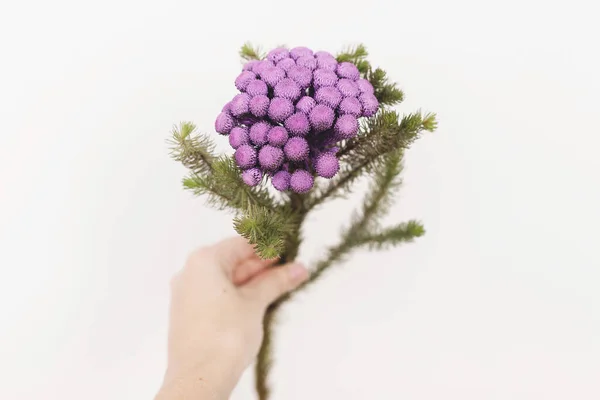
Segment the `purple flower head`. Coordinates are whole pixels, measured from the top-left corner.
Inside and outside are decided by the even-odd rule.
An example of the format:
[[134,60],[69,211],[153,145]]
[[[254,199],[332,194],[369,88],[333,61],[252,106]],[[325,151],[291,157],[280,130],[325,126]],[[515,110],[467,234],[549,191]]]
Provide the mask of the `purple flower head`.
[[243,69],[245,71],[253,71],[254,67],[261,62],[258,60],[251,60],[244,64]]
[[267,59],[275,63],[276,63],[284,59],[289,57],[289,50],[283,47],[279,47],[272,50],[267,54]]
[[322,153],[317,156],[314,163],[317,174],[322,177],[326,178],[330,178],[334,177],[337,173],[339,169],[339,162],[335,154],[326,152],[328,153]]
[[247,87],[250,81],[254,80],[256,78],[256,74],[250,71],[245,70],[237,77],[235,81],[235,85],[238,90],[242,91],[246,90]]
[[264,81],[257,79],[253,79],[255,80],[250,81],[247,86],[246,88],[246,92],[251,96],[263,95],[267,95],[268,93],[268,89],[267,85]]
[[257,152],[251,145],[245,144],[239,147],[236,151],[234,155],[235,160],[237,164],[240,168],[247,169],[252,167],[256,165],[257,159]]
[[250,140],[254,145],[261,146],[267,143],[267,135],[272,126],[269,123],[264,121],[261,121],[256,123],[250,128],[249,135]]
[[315,94],[315,98],[318,103],[326,105],[334,109],[338,106],[342,99],[342,95],[338,89],[332,86],[326,86],[318,89]]
[[297,193],[305,193],[309,191],[313,186],[314,182],[314,178],[309,172],[305,170],[299,169],[292,174],[290,178],[290,186],[293,191]]
[[316,102],[314,98],[309,96],[303,96],[296,104],[296,108],[297,110],[306,114],[309,114],[316,104]]
[[245,93],[240,93],[234,97],[230,104],[230,111],[233,116],[238,117],[249,112],[249,108],[250,96]]
[[253,97],[252,97],[249,103],[249,110],[254,116],[259,117],[265,117],[267,114],[270,102],[269,98],[265,95],[258,95]]
[[317,51],[314,56],[317,58],[335,58],[332,54],[326,51]]
[[234,127],[231,131],[229,137],[229,141],[232,148],[236,149],[240,147],[241,145],[249,143],[249,135],[248,128],[242,127]]
[[358,86],[356,82],[348,79],[343,78],[338,81],[337,86],[338,90],[341,92],[344,97],[357,97],[360,93]]
[[278,97],[282,97],[293,101],[297,100],[301,94],[301,89],[299,85],[293,80],[289,78],[284,78],[275,86],[274,91],[274,95]]
[[264,69],[261,75],[261,79],[270,87],[275,87],[281,80],[285,78],[286,72],[282,68],[276,67],[270,67]]
[[336,71],[338,67],[338,63],[336,59],[332,57],[321,56],[323,57],[317,57],[317,68],[331,71],[335,72]]
[[290,179],[291,175],[289,172],[285,171],[280,171],[276,173],[275,173],[273,177],[272,178],[272,183],[275,188],[276,189],[280,191],[286,191],[289,189],[290,183]]
[[311,84],[313,77],[312,71],[305,67],[296,65],[289,68],[287,72],[288,77],[295,81],[299,86],[303,88],[307,88]]
[[343,139],[349,139],[353,137],[357,134],[359,126],[358,121],[353,115],[347,114],[339,117],[335,125],[335,129],[336,137]]
[[308,118],[306,114],[302,112],[297,112],[286,119],[285,123],[285,127],[292,135],[299,136],[303,136],[307,134],[310,130],[310,124]]
[[360,92],[363,93],[374,94],[374,89],[371,83],[367,80],[363,78],[356,80],[356,83],[358,87]]
[[268,133],[267,139],[269,144],[273,146],[279,147],[283,147],[287,143],[289,136],[287,131],[284,127],[278,126],[273,126]]
[[277,63],[277,67],[280,68],[286,72],[288,72],[289,71],[291,67],[296,66],[296,64],[294,60],[290,58],[286,58]]
[[308,156],[310,151],[308,142],[304,138],[298,137],[293,137],[289,139],[284,148],[285,155],[289,160],[294,161],[301,161],[305,160]]
[[242,172],[242,179],[244,183],[250,186],[255,186],[259,184],[262,178],[262,171],[258,168],[252,168],[246,170]]
[[258,158],[260,164],[263,169],[270,171],[277,170],[282,164],[284,160],[284,152],[280,148],[268,145],[265,145],[259,152]]
[[299,58],[305,56],[309,56],[307,57],[313,56],[313,51],[308,48],[304,47],[296,47],[290,50],[290,56],[293,60],[297,60]]
[[282,122],[286,120],[289,116],[293,114],[294,110],[294,106],[292,102],[286,98],[276,97],[271,100],[268,112],[269,117],[276,122]]
[[363,107],[363,115],[367,117],[374,116],[377,111],[379,107],[379,103],[377,99],[373,94],[364,93],[359,96],[359,100]]
[[309,115],[309,119],[312,127],[316,132],[321,132],[326,130],[332,127],[335,118],[335,114],[332,108],[322,104],[317,104],[311,111]]
[[222,111],[218,116],[215,122],[215,129],[218,133],[226,135],[230,133],[231,130],[234,126],[234,119],[228,114]]
[[357,98],[353,97],[347,97],[343,99],[338,108],[341,115],[348,114],[352,115],[358,118],[362,115],[362,104]]
[[304,67],[312,71],[316,69],[317,67],[317,60],[312,56],[302,56],[297,59],[296,61],[296,65]]
[[335,86],[339,79],[335,72],[329,70],[323,69],[319,69],[314,72],[314,84],[315,88],[320,88],[326,86]]
[[252,71],[261,76],[264,70],[271,67],[274,67],[275,65],[272,61],[268,60],[263,60],[258,62],[258,63],[254,65]]
[[360,73],[357,67],[353,64],[349,62],[343,62],[338,65],[337,69],[337,73],[340,78],[344,78],[356,81],[360,77]]

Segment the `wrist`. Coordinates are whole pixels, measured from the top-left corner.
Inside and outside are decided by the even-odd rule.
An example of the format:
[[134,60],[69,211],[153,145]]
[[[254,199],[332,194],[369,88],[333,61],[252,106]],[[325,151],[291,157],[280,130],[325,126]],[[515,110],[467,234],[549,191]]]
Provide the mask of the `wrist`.
[[155,400],[182,400],[192,398],[196,398],[199,400],[227,400],[234,388],[238,378],[231,373],[220,368],[216,364],[190,367],[189,368],[173,367],[168,368],[161,388]]

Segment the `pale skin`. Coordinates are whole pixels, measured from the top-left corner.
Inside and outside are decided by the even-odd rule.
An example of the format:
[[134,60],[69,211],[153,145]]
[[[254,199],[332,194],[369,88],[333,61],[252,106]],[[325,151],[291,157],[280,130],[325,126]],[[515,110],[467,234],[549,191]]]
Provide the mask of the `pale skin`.
[[267,307],[281,296],[297,287],[308,278],[308,271],[298,263],[275,266],[277,260],[261,260],[255,253],[253,247],[243,238],[231,238],[214,245],[200,249],[191,254],[182,270],[175,275],[171,282],[171,299],[168,348],[168,364],[162,386],[154,400],[224,400],[228,398],[244,370],[251,364],[258,352],[262,339],[262,321]]

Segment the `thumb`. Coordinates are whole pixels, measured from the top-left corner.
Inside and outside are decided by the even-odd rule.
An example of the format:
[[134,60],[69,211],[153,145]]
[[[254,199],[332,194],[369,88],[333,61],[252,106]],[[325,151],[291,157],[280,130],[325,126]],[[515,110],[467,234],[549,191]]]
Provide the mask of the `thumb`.
[[259,302],[266,307],[286,293],[295,289],[308,278],[309,274],[307,269],[299,263],[292,263],[281,266],[268,268],[258,275],[245,285],[244,289],[251,297]]

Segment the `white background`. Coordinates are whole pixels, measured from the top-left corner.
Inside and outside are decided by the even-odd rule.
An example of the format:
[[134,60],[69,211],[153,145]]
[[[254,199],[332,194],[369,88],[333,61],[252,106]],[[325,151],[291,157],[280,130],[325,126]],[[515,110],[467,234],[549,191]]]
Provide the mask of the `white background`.
[[[164,370],[169,277],[180,267],[189,250],[233,234],[229,215],[214,212],[179,188],[184,169],[168,158],[165,140],[173,123],[192,119],[202,130],[212,132],[215,115],[235,91],[232,83],[240,68],[236,50],[247,39],[269,48],[281,43],[334,51],[361,41],[369,47],[373,64],[385,67],[407,93],[401,112],[419,109],[438,112],[440,128],[417,142],[406,158],[405,183],[390,221],[421,218],[429,231],[424,238],[397,250],[376,254],[359,253],[286,308],[278,334],[273,399],[463,399],[600,399],[600,259],[597,246],[600,225],[599,92],[598,24],[592,1],[434,1],[388,2],[266,1],[55,1],[3,1],[0,11],[0,396],[5,400],[152,399]],[[333,243],[352,206],[342,204],[323,209],[309,224],[301,260],[311,264],[326,244]],[[251,373],[245,375],[232,399],[253,399]]]

